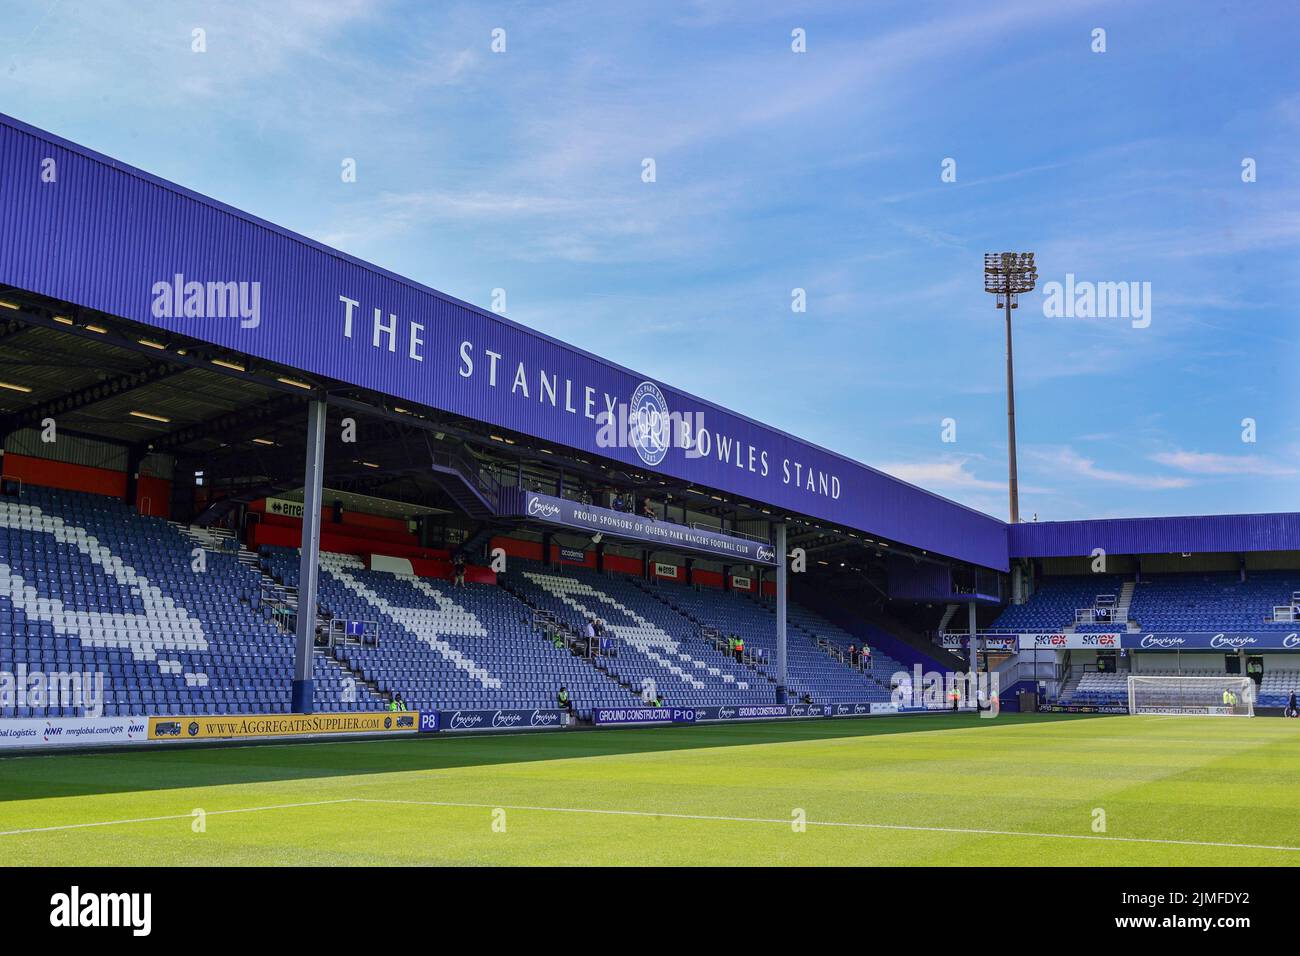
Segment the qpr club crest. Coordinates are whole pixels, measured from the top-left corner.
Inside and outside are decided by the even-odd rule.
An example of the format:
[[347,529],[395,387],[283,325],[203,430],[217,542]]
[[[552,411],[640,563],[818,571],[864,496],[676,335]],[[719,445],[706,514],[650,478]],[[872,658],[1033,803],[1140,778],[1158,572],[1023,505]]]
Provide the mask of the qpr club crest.
[[640,384],[633,394],[630,405],[628,426],[630,443],[647,466],[658,466],[667,455],[670,439],[669,409],[661,391],[654,383],[646,381]]

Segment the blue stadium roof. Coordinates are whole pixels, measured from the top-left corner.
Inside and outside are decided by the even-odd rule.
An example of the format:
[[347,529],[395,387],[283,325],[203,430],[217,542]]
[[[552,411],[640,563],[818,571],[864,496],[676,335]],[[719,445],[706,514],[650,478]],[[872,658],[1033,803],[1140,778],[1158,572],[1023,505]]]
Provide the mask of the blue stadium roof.
[[1087,556],[1100,547],[1109,554],[1122,555],[1169,553],[1205,553],[1300,550],[1300,513],[1268,513],[1256,514],[1107,519],[1032,523],[1009,526],[1010,557]]

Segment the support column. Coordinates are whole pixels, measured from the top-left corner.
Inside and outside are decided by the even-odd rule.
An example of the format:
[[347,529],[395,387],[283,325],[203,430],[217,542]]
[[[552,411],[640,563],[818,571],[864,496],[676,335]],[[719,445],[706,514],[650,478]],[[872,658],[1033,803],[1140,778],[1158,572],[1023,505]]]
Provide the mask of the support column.
[[784,704],[786,700],[787,672],[787,606],[788,584],[787,535],[787,524],[783,521],[776,524],[776,552],[777,560],[776,603],[777,635],[777,703]]
[[320,399],[309,403],[304,480],[304,505],[298,595],[298,606],[291,708],[294,713],[311,713],[313,709],[314,683],[314,651],[321,516],[324,442],[326,419],[326,403]]
[[976,685],[974,677],[978,672],[977,615],[976,611],[977,605],[973,600],[968,603],[968,620],[969,642],[968,654],[969,660],[967,685],[963,695],[963,703],[968,703],[967,696],[973,694]]

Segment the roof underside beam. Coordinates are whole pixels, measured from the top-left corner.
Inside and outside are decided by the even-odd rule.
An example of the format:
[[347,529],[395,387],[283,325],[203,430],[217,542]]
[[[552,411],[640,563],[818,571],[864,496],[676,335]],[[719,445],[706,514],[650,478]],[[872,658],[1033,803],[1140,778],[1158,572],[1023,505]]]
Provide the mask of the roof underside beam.
[[119,396],[134,389],[157,383],[186,371],[186,367],[165,362],[157,362],[144,368],[80,388],[29,407],[0,420],[0,434],[6,434],[21,429],[38,425],[47,418],[57,418],[107,399]]

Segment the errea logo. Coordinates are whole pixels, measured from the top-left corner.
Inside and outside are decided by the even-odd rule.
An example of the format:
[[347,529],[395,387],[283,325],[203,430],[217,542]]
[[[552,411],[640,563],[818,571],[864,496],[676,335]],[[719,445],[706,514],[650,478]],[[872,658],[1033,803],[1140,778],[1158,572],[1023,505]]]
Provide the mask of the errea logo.
[[136,937],[148,936],[151,931],[151,911],[152,893],[82,893],[75,884],[68,893],[56,893],[51,898],[50,924],[54,927],[68,928],[89,927],[129,927]]

